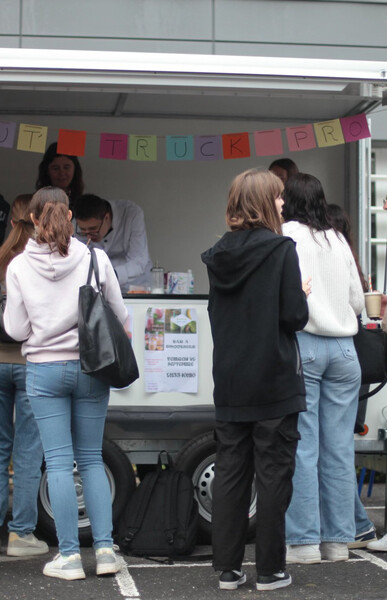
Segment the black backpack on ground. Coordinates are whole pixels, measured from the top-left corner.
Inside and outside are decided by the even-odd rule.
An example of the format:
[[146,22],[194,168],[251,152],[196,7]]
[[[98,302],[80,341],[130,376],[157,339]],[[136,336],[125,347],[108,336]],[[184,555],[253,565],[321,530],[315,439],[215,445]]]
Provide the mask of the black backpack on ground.
[[133,494],[120,521],[118,531],[118,543],[122,552],[138,556],[157,556],[174,557],[187,555],[193,552],[196,542],[198,523],[198,506],[194,496],[194,490],[192,480],[186,473],[175,469],[171,458],[167,452],[163,451],[159,456],[158,463],[155,471],[147,473]]

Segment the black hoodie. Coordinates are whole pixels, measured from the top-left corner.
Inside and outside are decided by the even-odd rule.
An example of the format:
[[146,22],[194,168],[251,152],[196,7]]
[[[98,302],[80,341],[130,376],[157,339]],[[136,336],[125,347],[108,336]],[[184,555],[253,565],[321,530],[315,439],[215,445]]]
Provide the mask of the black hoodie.
[[228,232],[213,247],[202,254],[202,260],[207,266],[210,285],[208,309],[214,345],[213,358],[214,397],[217,419],[225,421],[253,421],[274,418],[305,410],[305,391],[295,331],[302,330],[308,320],[308,310],[306,297],[302,289],[301,276],[294,242],[289,238],[275,234],[264,228],[259,229]]

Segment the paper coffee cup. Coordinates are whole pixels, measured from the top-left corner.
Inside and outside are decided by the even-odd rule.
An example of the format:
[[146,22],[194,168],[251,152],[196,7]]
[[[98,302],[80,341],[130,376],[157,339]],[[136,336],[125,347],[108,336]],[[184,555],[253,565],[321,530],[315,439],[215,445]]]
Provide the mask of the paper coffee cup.
[[381,308],[382,296],[381,292],[375,292],[369,292],[365,293],[365,305],[368,318],[380,318]]

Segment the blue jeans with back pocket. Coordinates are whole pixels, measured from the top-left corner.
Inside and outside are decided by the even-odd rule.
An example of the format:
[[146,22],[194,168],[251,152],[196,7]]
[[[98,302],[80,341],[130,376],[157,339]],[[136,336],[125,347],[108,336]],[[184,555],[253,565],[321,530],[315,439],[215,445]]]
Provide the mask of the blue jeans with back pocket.
[[354,510],[355,487],[354,468],[354,426],[357,410],[361,373],[352,337],[338,338],[313,335],[305,332],[297,333],[303,367],[307,397],[307,411],[299,415],[298,425],[301,436],[296,455],[296,467],[293,482],[293,497],[286,516],[286,536],[288,545],[317,544],[321,542],[348,542],[353,540],[355,533]]
[[74,460],[81,477],[86,508],[91,524],[95,548],[112,547],[112,509],[110,488],[104,468],[102,457],[102,442],[109,395],[109,386],[81,372],[79,360],[39,363],[27,362],[27,392],[38,426],[43,446],[47,471],[50,500],[54,516],[60,552],[64,557],[79,552],[78,527],[78,510],[77,497],[73,477]]

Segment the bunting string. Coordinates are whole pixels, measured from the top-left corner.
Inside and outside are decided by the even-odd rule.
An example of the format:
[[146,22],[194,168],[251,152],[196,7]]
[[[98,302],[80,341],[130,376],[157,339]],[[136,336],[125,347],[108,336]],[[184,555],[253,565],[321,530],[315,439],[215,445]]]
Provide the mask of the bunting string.
[[[99,155],[100,159],[125,160],[148,162],[160,161],[161,144],[157,141],[162,138],[164,142],[164,153],[161,157],[168,161],[203,161],[236,159],[250,157],[253,151],[259,157],[281,155],[288,152],[295,152],[334,146],[352,142],[371,137],[365,113],[316,123],[249,132],[227,133],[215,135],[168,135],[162,136],[104,132],[95,134],[80,130],[58,129],[58,154],[77,156],[85,156],[87,134],[99,137]],[[32,125],[21,123],[0,121],[0,148],[13,149],[16,144],[17,151],[26,151],[43,154],[46,150],[48,127],[43,125]]]

